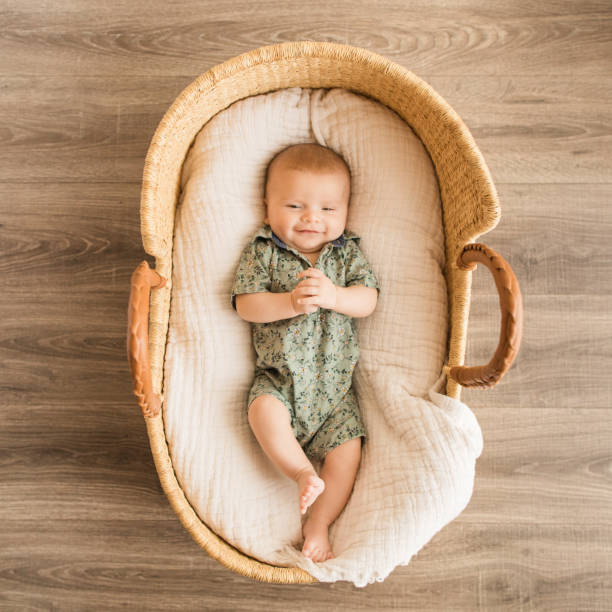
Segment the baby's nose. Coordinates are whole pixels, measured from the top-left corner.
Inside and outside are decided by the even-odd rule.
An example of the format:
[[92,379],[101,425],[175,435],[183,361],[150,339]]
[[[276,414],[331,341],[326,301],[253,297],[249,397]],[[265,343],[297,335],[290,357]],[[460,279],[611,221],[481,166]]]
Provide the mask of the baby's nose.
[[311,222],[311,221],[319,219],[316,213],[316,211],[309,210],[305,210],[303,214],[303,220]]

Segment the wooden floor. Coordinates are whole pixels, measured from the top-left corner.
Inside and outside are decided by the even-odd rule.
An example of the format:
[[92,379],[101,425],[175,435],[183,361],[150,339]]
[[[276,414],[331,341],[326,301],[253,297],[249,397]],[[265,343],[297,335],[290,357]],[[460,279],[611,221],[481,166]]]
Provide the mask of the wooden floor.
[[[612,252],[612,1],[455,0],[302,2],[197,2],[193,0],[124,2],[4,0],[0,8],[0,326],[0,610],[310,610],[324,607],[333,610],[612,610]],[[145,255],[140,237],[139,196],[144,157],[158,121],[177,95],[200,73],[238,54],[266,44],[305,39],[346,43],[376,51],[427,80],[461,115],[482,150],[500,194],[503,218],[496,229],[480,239],[507,258],[522,285],[525,309],[524,341],[518,360],[499,386],[489,391],[464,391],[462,398],[475,411],[485,435],[484,453],[478,461],[474,497],[464,513],[435,537],[408,566],[396,569],[385,582],[359,589],[346,582],[301,586],[260,583],[231,572],[202,552],[181,525],[158,484],[144,423],[133,395],[124,343],[130,274]],[[486,269],[475,272],[466,363],[487,362],[496,347],[500,325],[495,286]]]

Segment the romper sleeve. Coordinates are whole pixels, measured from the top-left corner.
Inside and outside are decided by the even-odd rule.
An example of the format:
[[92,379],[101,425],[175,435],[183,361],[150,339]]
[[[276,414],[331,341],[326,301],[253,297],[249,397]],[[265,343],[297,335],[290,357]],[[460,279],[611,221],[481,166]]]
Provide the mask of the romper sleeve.
[[345,278],[345,286],[349,286],[360,285],[368,287],[376,288],[380,295],[380,286],[370,264],[356,242],[351,239],[345,263],[346,267]]
[[264,292],[269,291],[271,286],[271,281],[269,269],[271,254],[271,250],[267,242],[262,240],[255,240],[246,246],[242,253],[236,271],[231,296],[231,302],[232,306],[236,311],[235,297],[240,294]]

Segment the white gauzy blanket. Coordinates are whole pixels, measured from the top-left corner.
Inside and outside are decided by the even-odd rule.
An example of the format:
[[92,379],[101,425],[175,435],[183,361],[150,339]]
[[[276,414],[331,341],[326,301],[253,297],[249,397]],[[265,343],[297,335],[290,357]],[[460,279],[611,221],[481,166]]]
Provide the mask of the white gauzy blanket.
[[[320,90],[292,88],[240,100],[211,119],[196,137],[183,167],[181,196],[176,214],[170,322],[164,369],[164,424],[174,469],[185,495],[203,522],[228,542],[251,557],[279,566],[299,566],[321,581],[347,580],[359,587],[384,578],[398,565],[405,565],[432,536],[462,511],[472,495],[475,462],[482,449],[481,430],[468,406],[441,394],[448,318],[444,263],[444,241],[438,186],[431,161],[420,140],[399,116],[376,101],[342,89]],[[347,227],[362,237],[360,247],[372,265],[381,286],[377,309],[368,318],[356,320],[361,358],[352,377],[368,434],[352,496],[329,532],[335,558],[319,564],[301,555],[302,538],[297,485],[273,466],[257,443],[247,421],[246,400],[252,379],[255,360],[248,323],[240,319],[230,305],[230,292],[240,253],[264,217],[263,183],[266,164],[277,151],[295,142],[319,142],[341,153],[352,168],[352,193]]]

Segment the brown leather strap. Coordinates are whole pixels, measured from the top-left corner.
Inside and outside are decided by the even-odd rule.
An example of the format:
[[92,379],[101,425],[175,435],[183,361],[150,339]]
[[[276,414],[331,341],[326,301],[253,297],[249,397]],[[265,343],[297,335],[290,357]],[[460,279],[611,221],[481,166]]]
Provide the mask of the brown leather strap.
[[149,299],[151,289],[164,287],[167,280],[149,267],[147,261],[143,261],[137,267],[131,276],[131,287],[128,310],[127,349],[128,359],[134,384],[134,393],[138,399],[144,417],[154,417],[159,414],[161,407],[161,398],[153,393],[151,372],[148,351],[148,331]]
[[470,367],[456,366],[447,369],[448,375],[464,387],[483,388],[489,388],[498,383],[509,368],[517,355],[522,338],[523,316],[522,297],[518,282],[514,273],[509,265],[498,253],[482,244],[475,243],[466,245],[457,259],[457,266],[463,270],[474,270],[477,263],[482,263],[487,266],[493,275],[499,295],[502,318],[499,343],[494,356],[487,365]]

